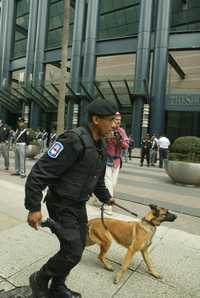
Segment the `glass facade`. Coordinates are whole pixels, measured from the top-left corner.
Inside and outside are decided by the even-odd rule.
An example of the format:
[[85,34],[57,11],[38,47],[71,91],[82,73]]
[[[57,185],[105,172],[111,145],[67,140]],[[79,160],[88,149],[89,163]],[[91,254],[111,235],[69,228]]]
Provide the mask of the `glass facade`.
[[170,136],[170,140],[173,142],[177,137],[184,136],[196,136],[200,137],[200,132],[199,128],[200,126],[200,112],[190,112],[184,111],[186,112],[178,111],[169,111],[171,112],[167,112],[167,126],[166,131],[168,136]]
[[17,0],[16,3],[16,17],[15,24],[14,43],[13,52],[12,54],[13,58],[17,58],[21,57],[26,56],[26,50],[28,34],[29,18],[30,0]]
[[196,31],[200,30],[200,1],[198,0],[173,0],[172,3],[172,12],[171,27],[171,31],[174,32],[187,32]]
[[[121,104],[123,106],[130,107],[131,103],[127,87],[124,80],[126,80],[129,89],[132,94],[133,92],[133,83],[135,63],[135,54],[128,55],[118,55],[114,56],[100,57],[97,59],[96,78],[99,87],[104,95],[106,99],[116,102],[116,96]],[[111,80],[112,88],[109,83],[107,82]],[[113,92],[112,87],[114,88],[116,95]],[[98,91],[97,96],[99,97]]]
[[[2,32],[4,32],[2,39],[1,58],[6,63],[1,63],[1,83],[9,80],[11,71],[13,72],[11,87],[19,85],[19,81],[25,80],[25,72],[32,74],[31,66],[39,77],[44,66],[45,72],[44,86],[48,91],[43,91],[40,100],[52,100],[57,97],[60,80],[60,53],[64,15],[64,0],[32,0],[13,0],[15,1],[5,0],[3,4],[3,19],[5,15],[13,16],[2,22]],[[98,41],[103,40],[107,41],[97,43],[97,60],[95,66],[95,59],[89,64],[90,70],[96,67],[96,74],[94,78],[96,85],[92,86],[95,91],[94,97],[104,97],[118,104],[123,114],[128,131],[131,131],[132,109],[132,99],[134,92],[134,82],[137,45],[137,37],[139,26],[141,0],[100,0],[99,21],[97,36]],[[180,78],[173,66],[168,63],[168,77],[166,93],[168,95],[175,93],[195,93],[200,94],[200,46],[196,37],[199,33],[190,35],[187,33],[200,30],[200,0],[171,0],[171,20],[170,31],[171,35],[169,44],[173,51],[169,50],[174,59],[185,74],[185,79]],[[180,135],[184,133],[197,134],[196,128],[199,124],[199,116],[193,112],[167,111],[167,126],[168,134],[173,136]],[[82,80],[84,85],[83,69],[84,63],[90,54],[85,52],[86,48],[84,42],[80,47],[83,55],[80,59],[80,65],[77,61],[70,67],[80,66],[80,76],[75,77],[77,81]],[[153,65],[154,45],[153,41],[149,70],[150,79],[148,87],[150,97],[152,90],[152,78],[155,73],[162,72]],[[71,44],[73,35],[75,0],[71,0],[70,17],[70,31],[69,44]],[[30,43],[31,52],[37,54],[30,56],[30,62],[25,59],[18,59],[26,56],[29,22],[32,28]],[[152,30],[156,29],[157,19],[157,0],[155,0],[153,9]],[[38,23],[35,18],[40,21],[47,14],[47,26],[41,26],[39,34],[37,29]],[[84,29],[88,19],[87,6],[91,2],[86,1],[84,21]],[[180,39],[180,45],[176,40],[174,33],[185,32],[187,34],[176,34]],[[84,87],[80,89],[81,94],[85,95]],[[88,38],[88,48],[93,49]],[[120,39],[108,43],[108,39]],[[44,48],[44,36],[45,38],[45,53],[42,52]],[[95,6],[91,5],[95,16]],[[12,5],[4,5],[8,3],[14,4],[14,10]],[[30,4],[33,10],[30,15]],[[13,51],[10,57],[10,47]],[[44,6],[37,5],[45,2]],[[53,51],[50,50],[59,48],[59,50]],[[124,39],[131,36],[135,38]],[[192,41],[193,47],[188,43]],[[161,70],[165,71],[166,65]],[[0,6],[0,18],[1,16],[1,4]],[[183,123],[180,128],[179,122]],[[188,120],[188,127],[185,125]],[[46,24],[46,21],[40,23]],[[32,5],[35,1],[36,5]],[[163,91],[165,86],[164,82]]]
[[195,50],[193,51],[170,51],[170,53],[181,68],[185,74],[185,79],[181,79],[180,77],[172,66],[168,64],[168,82],[167,87],[168,93],[178,92],[182,93],[187,92],[196,92],[200,93],[200,86],[199,82],[200,74],[200,52],[199,50]]
[[140,7],[140,1],[136,0],[109,0],[111,1],[106,0],[102,0],[100,8],[100,23],[99,28],[98,39],[118,38],[121,37],[129,36],[137,34],[138,30],[139,21]]
[[[62,32],[63,24],[64,8],[64,4],[63,0],[50,0],[49,2],[48,23],[47,46],[46,44],[47,49],[49,49],[61,47]],[[72,6],[71,4],[70,17],[70,32],[69,43],[73,42],[72,41],[73,30],[74,12],[74,2]]]

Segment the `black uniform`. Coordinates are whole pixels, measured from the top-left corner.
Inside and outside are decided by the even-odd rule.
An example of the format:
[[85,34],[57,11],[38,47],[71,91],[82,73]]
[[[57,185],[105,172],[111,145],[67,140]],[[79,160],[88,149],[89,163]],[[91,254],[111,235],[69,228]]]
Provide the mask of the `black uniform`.
[[150,139],[144,138],[141,143],[141,166],[143,166],[143,163],[146,156],[147,163],[147,166],[151,165],[150,164],[150,151],[152,144]]
[[59,222],[63,229],[64,239],[60,241],[60,251],[54,256],[43,266],[43,270],[50,273],[53,277],[62,279],[64,280],[70,271],[80,260],[85,245],[87,226],[86,202],[92,192],[103,202],[108,202],[111,196],[104,183],[104,178],[106,162],[104,142],[101,140],[95,142],[90,132],[90,128],[76,128],[61,135],[49,150],[34,166],[27,179],[25,190],[25,207],[32,212],[41,210],[42,191],[48,186],[48,191],[45,199],[50,217]]

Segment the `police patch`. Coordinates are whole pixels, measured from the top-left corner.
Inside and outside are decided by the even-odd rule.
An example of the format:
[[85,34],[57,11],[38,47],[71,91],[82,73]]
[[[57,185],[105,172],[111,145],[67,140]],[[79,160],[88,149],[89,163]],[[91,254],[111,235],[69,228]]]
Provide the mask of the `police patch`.
[[63,143],[57,142],[56,141],[48,151],[48,156],[52,158],[57,158],[58,156],[64,148],[65,147],[61,144]]

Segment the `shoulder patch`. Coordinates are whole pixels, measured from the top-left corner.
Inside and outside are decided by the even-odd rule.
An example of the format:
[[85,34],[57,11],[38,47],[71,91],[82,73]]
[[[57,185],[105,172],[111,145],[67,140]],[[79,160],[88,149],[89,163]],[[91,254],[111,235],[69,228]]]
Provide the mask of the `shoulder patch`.
[[56,141],[51,147],[48,151],[48,156],[52,158],[57,158],[61,152],[64,148],[63,144],[59,142]]

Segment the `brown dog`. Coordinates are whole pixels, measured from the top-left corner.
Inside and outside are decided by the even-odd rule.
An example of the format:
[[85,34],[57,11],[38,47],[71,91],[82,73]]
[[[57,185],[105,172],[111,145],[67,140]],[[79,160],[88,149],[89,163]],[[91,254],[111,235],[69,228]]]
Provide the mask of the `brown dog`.
[[159,226],[162,222],[166,221],[173,222],[177,216],[171,213],[165,208],[160,208],[154,205],[150,205],[151,211],[146,214],[145,217],[138,221],[130,221],[128,222],[120,220],[112,219],[105,218],[103,222],[100,218],[91,219],[88,223],[88,237],[86,247],[97,243],[100,247],[100,253],[98,257],[100,260],[108,270],[113,271],[112,266],[106,258],[106,255],[111,245],[112,239],[113,239],[119,244],[125,247],[128,251],[124,258],[121,269],[116,275],[114,281],[116,284],[120,281],[124,273],[127,271],[134,254],[139,251],[140,251],[150,274],[157,278],[160,278],[160,275],[155,270],[148,253],[148,249],[151,244],[154,235],[156,230],[156,226]]

